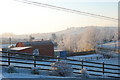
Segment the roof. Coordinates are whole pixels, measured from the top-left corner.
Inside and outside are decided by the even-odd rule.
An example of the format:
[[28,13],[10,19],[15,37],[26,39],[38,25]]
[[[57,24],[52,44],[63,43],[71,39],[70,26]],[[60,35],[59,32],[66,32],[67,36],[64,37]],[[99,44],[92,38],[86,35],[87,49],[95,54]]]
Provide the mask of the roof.
[[43,45],[52,44],[53,46],[53,42],[51,41],[35,41],[33,42],[23,42],[25,46],[32,46]]
[[59,52],[64,51],[66,50],[54,50],[54,52]]
[[15,47],[10,49],[12,50],[16,50],[17,51],[25,49],[31,48],[31,46],[26,46],[28,47]]

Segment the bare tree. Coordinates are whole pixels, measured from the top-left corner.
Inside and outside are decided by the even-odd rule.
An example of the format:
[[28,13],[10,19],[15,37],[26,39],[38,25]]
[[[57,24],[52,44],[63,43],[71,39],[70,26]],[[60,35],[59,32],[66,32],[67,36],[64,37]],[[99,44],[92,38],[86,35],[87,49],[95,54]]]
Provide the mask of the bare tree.
[[54,42],[57,38],[56,34],[54,32],[52,35],[52,40],[54,40]]
[[34,40],[36,38],[32,36],[29,36],[29,40],[30,42]]

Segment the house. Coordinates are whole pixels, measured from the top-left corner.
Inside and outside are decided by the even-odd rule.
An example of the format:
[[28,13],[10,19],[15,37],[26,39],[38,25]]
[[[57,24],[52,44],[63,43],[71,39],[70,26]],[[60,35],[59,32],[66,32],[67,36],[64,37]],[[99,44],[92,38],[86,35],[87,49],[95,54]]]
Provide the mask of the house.
[[54,54],[54,46],[53,42],[48,40],[49,41],[39,41],[25,42],[18,42],[14,48],[11,48],[11,51],[13,51],[25,53],[33,54],[34,52],[34,50],[38,49],[39,53],[39,55],[46,56],[52,56],[53,58]]

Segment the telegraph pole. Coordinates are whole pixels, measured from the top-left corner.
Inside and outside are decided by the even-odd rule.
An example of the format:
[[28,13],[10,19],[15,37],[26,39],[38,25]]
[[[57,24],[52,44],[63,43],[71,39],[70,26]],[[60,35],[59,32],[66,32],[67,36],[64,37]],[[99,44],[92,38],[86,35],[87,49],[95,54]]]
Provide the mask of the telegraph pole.
[[9,37],[9,42],[10,46],[12,43],[12,39],[13,38]]

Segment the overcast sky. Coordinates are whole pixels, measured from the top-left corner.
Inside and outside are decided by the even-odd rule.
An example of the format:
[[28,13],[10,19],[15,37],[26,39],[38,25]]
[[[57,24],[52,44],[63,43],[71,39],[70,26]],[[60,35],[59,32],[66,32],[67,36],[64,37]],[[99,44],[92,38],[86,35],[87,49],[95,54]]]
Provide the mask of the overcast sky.
[[[35,33],[39,33],[54,32],[66,29],[70,27],[76,27],[93,26],[115,26],[119,25],[115,22],[107,20],[97,18],[83,15],[72,13],[56,10],[42,7],[34,5],[24,3],[16,1],[17,0],[1,0],[0,3],[0,23],[1,33],[10,32],[14,33],[15,34],[24,34]],[[118,0],[80,0],[32,0],[30,1],[35,1],[43,3],[45,3],[53,5],[77,10],[91,13],[116,18],[118,17]]]

